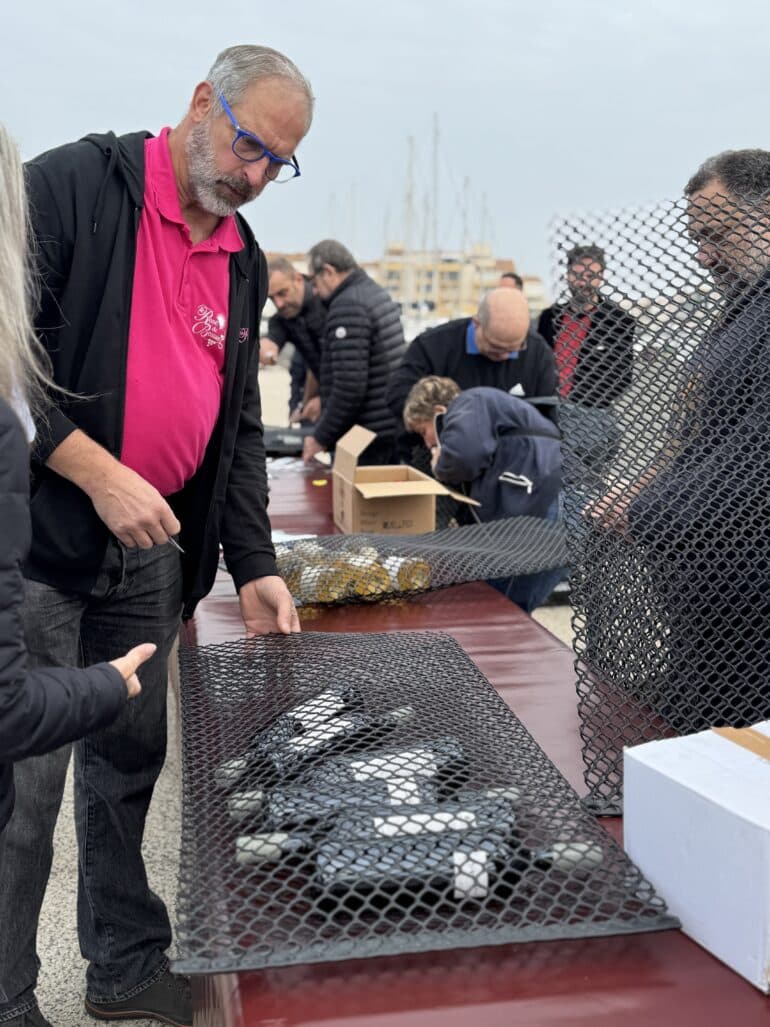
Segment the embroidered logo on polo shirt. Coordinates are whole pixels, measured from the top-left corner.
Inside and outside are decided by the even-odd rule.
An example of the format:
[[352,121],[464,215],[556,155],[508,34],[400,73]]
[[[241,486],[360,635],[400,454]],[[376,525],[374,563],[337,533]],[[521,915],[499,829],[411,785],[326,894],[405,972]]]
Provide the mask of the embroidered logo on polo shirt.
[[243,343],[248,342],[249,335],[249,331],[248,327],[243,327],[239,330],[238,339],[239,343]]
[[224,314],[215,314],[213,310],[205,305],[200,305],[196,311],[192,327],[193,333],[206,340],[207,347],[216,346],[219,350],[224,348],[226,333],[226,318]]

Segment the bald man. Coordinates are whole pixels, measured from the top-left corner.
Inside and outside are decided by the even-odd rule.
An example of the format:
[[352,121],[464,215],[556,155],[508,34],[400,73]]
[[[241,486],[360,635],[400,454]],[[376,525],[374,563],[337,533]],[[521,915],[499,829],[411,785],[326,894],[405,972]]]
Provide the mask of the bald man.
[[[388,403],[399,424],[403,423],[403,410],[406,398],[413,385],[422,378],[431,375],[452,378],[462,390],[479,386],[497,388],[519,397],[554,397],[557,380],[553,351],[531,326],[527,302],[520,290],[499,287],[485,294],[474,317],[457,319],[423,332],[412,341],[401,364],[391,376],[388,392]],[[399,448],[402,457],[407,458],[419,436],[402,438]],[[555,421],[555,406],[541,407],[541,412]]]

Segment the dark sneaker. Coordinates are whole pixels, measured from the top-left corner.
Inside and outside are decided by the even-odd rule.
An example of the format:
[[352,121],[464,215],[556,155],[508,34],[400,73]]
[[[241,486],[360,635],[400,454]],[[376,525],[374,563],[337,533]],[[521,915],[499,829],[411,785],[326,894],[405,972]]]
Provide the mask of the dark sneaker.
[[16,1016],[10,1020],[2,1021],[0,1027],[52,1027],[49,1021],[45,1018],[37,1007]]
[[97,1002],[85,998],[85,1011],[94,1018],[102,1020],[135,1019],[154,1019],[174,1027],[192,1027],[192,1004],[189,978],[172,974],[169,968],[164,973],[145,989],[130,998],[115,1002]]

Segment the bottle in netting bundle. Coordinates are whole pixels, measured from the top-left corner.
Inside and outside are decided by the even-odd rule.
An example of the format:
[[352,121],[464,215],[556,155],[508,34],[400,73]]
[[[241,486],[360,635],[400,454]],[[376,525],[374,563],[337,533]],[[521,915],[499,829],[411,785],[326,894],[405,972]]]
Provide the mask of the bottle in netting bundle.
[[431,572],[429,564],[425,560],[406,557],[390,556],[383,561],[383,566],[387,571],[391,580],[392,590],[405,592],[426,590],[430,588],[431,582]]
[[307,766],[326,756],[378,744],[390,734],[413,719],[415,710],[407,706],[380,714],[365,713],[354,711],[334,716],[298,734],[277,741],[272,748],[252,748],[240,757],[221,765],[215,773],[215,779],[220,786],[227,787],[249,779],[271,786],[284,778],[297,774]]
[[275,550],[277,570],[292,594],[297,595],[302,573],[302,564],[300,558],[294,554],[293,550],[284,545],[276,545]]
[[375,599],[393,592],[393,588],[390,575],[383,565],[376,550],[370,547],[348,557],[348,563],[351,575],[351,593],[359,598],[368,599]]
[[283,828],[328,818],[344,807],[361,805],[418,805],[423,802],[438,800],[440,787],[444,793],[454,791],[467,779],[467,762],[464,751],[458,740],[451,736],[441,736],[421,743],[410,749],[393,749],[328,759],[305,773],[301,782],[265,791],[261,789],[233,793],[228,800],[228,810],[233,819],[240,820],[262,815],[272,827]]
[[327,563],[308,566],[303,569],[300,577],[298,596],[303,603],[331,603],[338,602],[350,596],[353,590],[353,570],[343,558],[330,555]]

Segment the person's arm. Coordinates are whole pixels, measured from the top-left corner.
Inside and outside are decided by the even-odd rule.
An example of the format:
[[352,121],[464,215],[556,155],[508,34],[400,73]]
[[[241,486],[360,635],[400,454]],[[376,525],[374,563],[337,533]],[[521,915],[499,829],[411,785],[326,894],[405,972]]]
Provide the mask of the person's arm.
[[319,384],[318,379],[308,367],[306,375],[304,394],[300,414],[300,418],[314,423],[318,421],[321,411],[321,405]]
[[275,364],[280,352],[288,340],[288,334],[284,318],[277,314],[273,314],[269,319],[266,335],[260,339],[260,347],[259,360],[260,366],[271,366]]
[[442,420],[439,442],[440,450],[433,470],[437,479],[448,484],[456,484],[473,481],[487,469],[494,458],[497,442],[492,422],[493,414],[485,408],[487,401],[485,397],[474,390],[459,395],[450,405]]
[[615,367],[618,386],[623,392],[630,387],[633,380],[634,344],[636,321],[634,317],[625,312],[621,312],[617,330],[617,339],[615,349]]
[[14,760],[47,752],[111,722],[121,710],[130,693],[127,684],[136,667],[125,677],[117,667],[105,663],[83,670],[67,668],[28,670],[21,608],[24,595],[24,583],[21,567],[26,554],[29,536],[29,516],[26,486],[28,451],[19,425],[4,423],[0,436],[0,758]]
[[554,308],[550,307],[543,310],[539,317],[537,327],[537,332],[553,350],[554,343]]
[[[167,542],[169,535],[179,532],[179,523],[168,505],[155,489],[134,472],[124,466],[69,419],[52,392],[44,416],[38,419],[32,457],[75,484],[89,495],[99,516],[107,526],[125,545],[146,547]],[[40,305],[35,322],[43,327],[40,339],[54,357],[58,340],[54,326],[61,320],[59,300],[70,275],[75,232],[70,217],[59,204],[56,192],[50,188],[47,172],[34,161],[26,166],[32,232],[35,242],[33,252],[41,289]]]
[[[558,380],[553,350],[536,335],[531,335],[528,344],[537,349],[533,379],[528,395],[532,397],[554,397],[557,393],[557,384]],[[558,426],[558,404],[537,406],[536,407],[541,413]]]
[[116,537],[128,547],[148,548],[168,542],[169,537],[180,532],[180,524],[168,503],[155,488],[135,472],[121,463],[80,429],[75,428],[52,452],[46,462],[48,467],[77,486],[89,496],[99,517]]
[[[58,201],[62,193],[49,185],[48,170],[36,161],[25,164],[25,173],[31,233],[34,244],[31,249],[36,277],[39,283],[39,301],[35,316],[36,327],[41,342],[51,358],[55,358],[57,343],[56,325],[61,321],[60,299],[69,279],[75,240],[75,227],[71,217]],[[77,427],[57,402],[55,395],[49,395],[44,415],[37,418],[32,458],[44,465],[51,454]]]
[[372,335],[371,318],[366,308],[360,303],[337,304],[331,308],[327,322],[325,346],[329,348],[331,359],[331,371],[332,387],[312,435],[316,443],[323,449],[330,449],[344,433],[355,424],[367,393]]
[[[226,566],[232,577],[238,594],[242,617],[247,630],[257,634],[275,631],[286,633],[301,630],[293,601],[284,582],[277,574],[270,524],[267,513],[268,491],[257,368],[258,352],[256,346],[249,358],[233,458],[229,472],[220,532]],[[264,259],[260,254],[261,296],[266,294]],[[260,312],[258,308],[255,315],[258,325]]]

